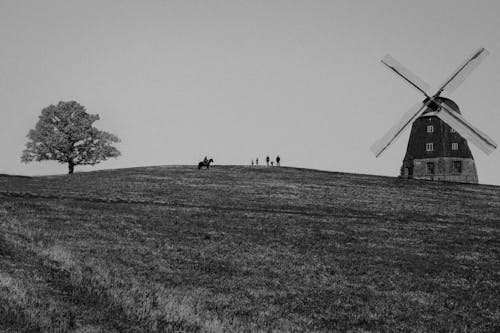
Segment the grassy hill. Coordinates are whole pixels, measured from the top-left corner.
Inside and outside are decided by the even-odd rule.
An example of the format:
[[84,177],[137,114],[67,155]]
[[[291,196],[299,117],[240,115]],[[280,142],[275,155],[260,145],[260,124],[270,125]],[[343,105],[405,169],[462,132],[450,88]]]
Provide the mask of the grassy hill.
[[480,332],[500,330],[500,187],[404,180],[394,178],[287,168],[217,166],[207,171],[185,166],[150,167],[80,173],[71,176],[25,177],[0,176],[0,331],[109,332],[180,331],[201,332],[266,331],[351,331]]

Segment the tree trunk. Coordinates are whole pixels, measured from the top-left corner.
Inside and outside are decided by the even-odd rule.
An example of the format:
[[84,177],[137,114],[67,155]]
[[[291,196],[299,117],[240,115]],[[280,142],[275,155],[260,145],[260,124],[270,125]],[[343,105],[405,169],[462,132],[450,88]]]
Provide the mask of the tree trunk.
[[74,170],[74,168],[75,164],[71,162],[68,162],[68,174],[73,174]]

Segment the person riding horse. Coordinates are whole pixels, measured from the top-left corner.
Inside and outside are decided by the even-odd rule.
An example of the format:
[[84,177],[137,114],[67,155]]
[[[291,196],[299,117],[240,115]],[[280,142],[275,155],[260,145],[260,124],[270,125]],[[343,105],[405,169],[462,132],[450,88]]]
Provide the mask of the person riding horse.
[[202,169],[202,167],[207,167],[205,168],[209,169],[211,163],[213,163],[213,159],[208,159],[206,156],[203,161],[199,162],[198,167],[198,169]]

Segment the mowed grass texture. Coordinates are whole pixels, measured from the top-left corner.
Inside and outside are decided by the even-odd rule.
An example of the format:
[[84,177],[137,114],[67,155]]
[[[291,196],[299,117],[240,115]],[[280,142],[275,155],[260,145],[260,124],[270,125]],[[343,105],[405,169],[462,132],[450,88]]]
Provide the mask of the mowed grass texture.
[[421,332],[500,332],[500,187],[404,180],[394,178],[283,168],[216,166],[208,171],[189,166],[137,168],[33,178],[0,176],[0,331],[11,332],[252,332],[256,331]]

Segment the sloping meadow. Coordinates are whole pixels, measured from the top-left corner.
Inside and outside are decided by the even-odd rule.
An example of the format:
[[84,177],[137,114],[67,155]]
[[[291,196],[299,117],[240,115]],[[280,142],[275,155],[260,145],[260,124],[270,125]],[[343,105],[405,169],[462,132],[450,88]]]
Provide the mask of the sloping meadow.
[[442,183],[288,168],[216,166],[208,171],[180,166],[138,168],[81,173],[70,175],[33,178],[0,176],[0,331],[101,332],[187,331],[192,332],[277,331],[416,331],[494,331],[500,328],[500,187]]

